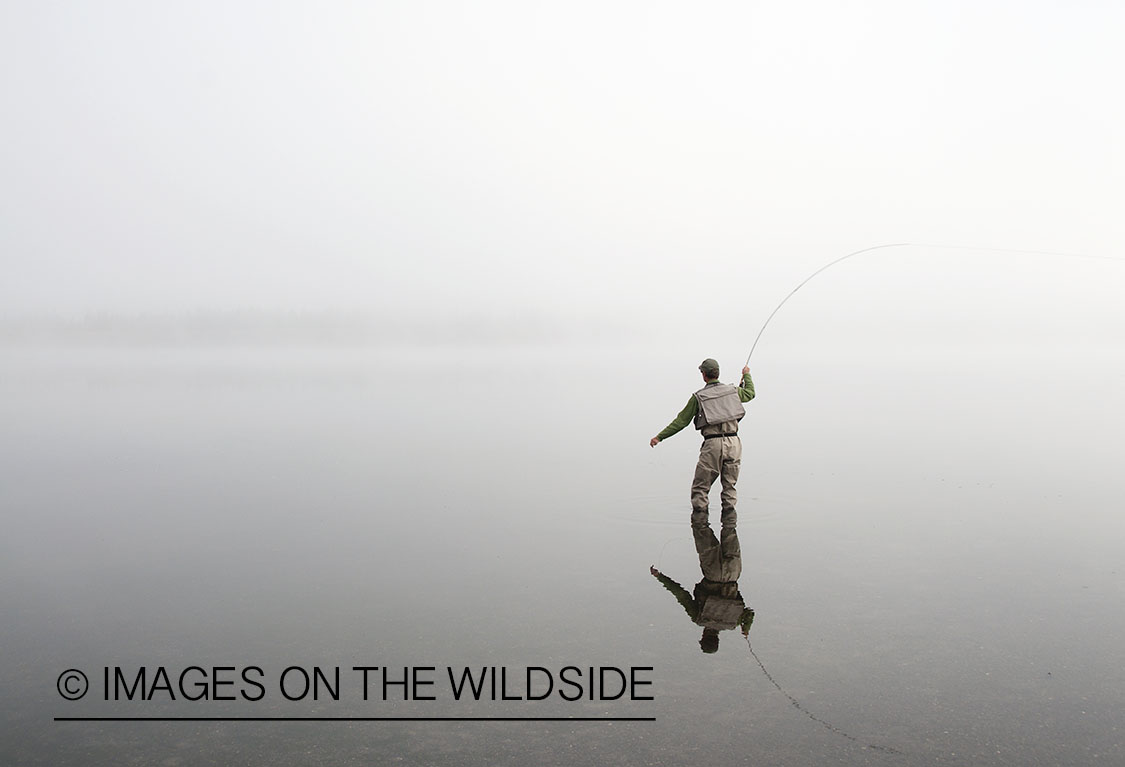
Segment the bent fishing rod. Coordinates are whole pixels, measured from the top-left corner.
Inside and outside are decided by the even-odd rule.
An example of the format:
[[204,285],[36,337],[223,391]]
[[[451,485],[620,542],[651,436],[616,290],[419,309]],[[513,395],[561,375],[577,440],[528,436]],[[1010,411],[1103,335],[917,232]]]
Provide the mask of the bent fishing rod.
[[929,248],[951,250],[972,250],[985,252],[1031,254],[1117,261],[1125,261],[1125,259],[1115,257],[1041,250],[947,245],[939,245],[920,243],[899,242],[876,245],[857,250],[833,260],[816,270],[803,280],[785,296],[769,315],[756,336],[744,365],[747,366],[767,326],[780,309],[805,285],[826,270],[844,261],[864,253],[891,248]]

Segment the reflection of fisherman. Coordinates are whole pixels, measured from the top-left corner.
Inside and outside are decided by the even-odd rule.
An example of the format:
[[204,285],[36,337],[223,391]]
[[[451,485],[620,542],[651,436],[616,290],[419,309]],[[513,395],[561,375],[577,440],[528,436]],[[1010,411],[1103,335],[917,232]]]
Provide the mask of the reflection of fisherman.
[[709,508],[709,492],[716,478],[720,478],[722,486],[721,498],[723,526],[733,526],[736,522],[735,506],[737,497],[735,486],[739,473],[742,448],[738,433],[738,423],[745,413],[742,403],[750,401],[756,395],[748,367],[743,368],[742,385],[738,387],[718,382],[719,366],[716,360],[708,358],[699,367],[706,385],[694,393],[678,416],[649,443],[654,447],[660,442],[678,432],[691,421],[704,437],[692,485],[691,502],[694,519],[700,516],[706,521]]
[[703,577],[690,594],[679,584],[650,566],[650,571],[686,610],[692,621],[704,629],[699,645],[704,653],[715,653],[718,648],[720,631],[740,627],[743,635],[747,635],[754,618],[754,611],[746,606],[738,587],[737,580],[741,573],[741,554],[737,533],[734,527],[722,527],[719,539],[705,521],[691,524]]

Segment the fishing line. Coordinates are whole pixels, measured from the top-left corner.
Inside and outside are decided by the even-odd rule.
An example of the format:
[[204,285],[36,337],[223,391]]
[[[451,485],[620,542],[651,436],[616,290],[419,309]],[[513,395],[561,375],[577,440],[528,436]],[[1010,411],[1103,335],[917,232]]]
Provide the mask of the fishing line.
[[[901,242],[881,244],[854,251],[831,261],[812,273],[793,288],[771,312],[756,336],[746,359],[747,366],[766,328],[777,313],[803,286],[828,269],[846,260],[865,253],[892,248],[927,248],[951,250],[973,250],[981,252],[1029,254],[1118,261],[1125,261],[1117,257],[1039,250],[926,244]],[[811,720],[844,738],[867,748],[899,755],[904,753],[892,747],[873,744],[864,744],[855,736],[816,716],[806,708],[774,679],[754,650],[747,634],[744,638],[752,657],[770,683],[789,700],[793,706]]]
[[774,687],[785,696],[796,709],[813,721],[823,726],[829,730],[865,748],[898,755],[904,755],[904,753],[890,746],[884,746],[862,742],[856,737],[828,722],[816,716],[807,709],[793,696],[780,686],[766,668],[754,650],[750,642],[748,634],[744,636],[748,649],[765,676]]
[[814,278],[831,267],[855,256],[872,251],[890,248],[928,248],[950,250],[970,250],[984,252],[1029,254],[1118,261],[1125,261],[1125,259],[1116,257],[1041,250],[930,244],[920,243],[890,243],[873,246],[854,251],[836,259],[819,268],[802,281],[774,308],[757,334],[747,357],[745,365],[749,365],[750,360],[762,335],[772,319],[791,297]]

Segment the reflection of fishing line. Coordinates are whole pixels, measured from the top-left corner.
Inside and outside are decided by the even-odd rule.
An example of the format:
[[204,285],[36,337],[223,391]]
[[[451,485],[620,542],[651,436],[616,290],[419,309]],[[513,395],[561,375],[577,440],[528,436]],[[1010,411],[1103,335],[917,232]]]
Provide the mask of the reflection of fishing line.
[[1125,259],[1112,257],[1049,251],[1017,249],[962,246],[949,246],[914,243],[890,243],[870,247],[855,251],[834,260],[816,270],[795,287],[774,309],[767,318],[754,341],[745,364],[747,365],[763,333],[773,318],[785,303],[802,287],[818,275],[836,264],[866,252],[889,248],[927,248],[951,250],[970,250],[984,252],[1029,254],[1118,261],[1125,261]]
[[[812,273],[793,288],[772,311],[763,324],[753,342],[745,364],[748,364],[765,330],[773,318],[795,293],[818,275],[839,263],[864,253],[889,248],[928,248],[944,250],[963,250],[993,253],[1005,253],[1054,256],[1115,261],[1121,262],[1125,259],[1116,257],[1026,249],[941,245],[918,243],[887,243],[857,250],[829,262]],[[768,671],[754,650],[747,634],[745,638],[749,652],[769,682],[788,699],[793,706],[811,720],[842,737],[864,748],[897,755],[906,755],[893,747],[860,742],[858,738],[813,714],[779,684]],[[658,558],[658,569],[667,546],[676,539],[672,538],[665,543]]]
[[752,647],[747,634],[745,639],[751,654],[770,683],[789,700],[792,705],[810,719],[820,724],[829,730],[841,736],[866,748],[899,755],[905,755],[900,751],[888,746],[861,743],[857,738],[826,721],[816,716],[803,706],[800,702],[781,687],[768,671]]
[[672,542],[679,539],[675,537],[669,539],[662,548],[658,557],[657,564],[656,566],[658,570],[661,568],[663,555],[668,545]]

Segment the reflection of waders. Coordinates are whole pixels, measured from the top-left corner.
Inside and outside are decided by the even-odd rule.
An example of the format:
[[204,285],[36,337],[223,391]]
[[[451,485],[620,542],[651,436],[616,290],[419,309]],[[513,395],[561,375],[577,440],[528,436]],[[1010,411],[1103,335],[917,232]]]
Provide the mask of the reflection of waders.
[[696,523],[692,522],[692,530],[701,570],[705,580],[713,582],[732,583],[739,579],[742,569],[741,550],[736,528],[728,525],[723,525],[717,538],[712,527],[706,523]]
[[733,385],[711,382],[694,394],[699,404],[694,424],[704,438],[692,485],[691,500],[693,519],[706,520],[709,509],[709,492],[716,479],[720,479],[722,486],[721,496],[722,522],[724,526],[735,524],[735,508],[737,497],[735,486],[739,475],[742,448],[738,433],[738,422],[746,414],[737,390]]

